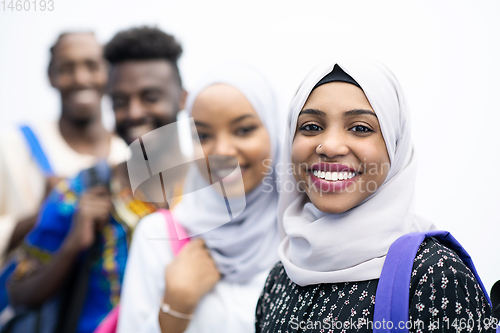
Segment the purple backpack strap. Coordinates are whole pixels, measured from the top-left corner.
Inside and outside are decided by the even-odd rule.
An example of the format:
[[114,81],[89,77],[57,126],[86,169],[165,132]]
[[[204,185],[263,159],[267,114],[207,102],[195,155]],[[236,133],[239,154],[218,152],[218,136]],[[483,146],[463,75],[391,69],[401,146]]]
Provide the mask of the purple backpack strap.
[[[456,252],[457,254],[473,273],[482,289],[487,300],[491,304],[487,293],[477,273],[473,263],[471,257],[453,236],[449,232],[440,230],[422,232],[405,234],[396,240],[391,246],[386,257],[379,281],[376,293],[373,323],[373,332],[382,333],[394,332],[407,333],[408,329],[400,329],[397,324],[401,322],[406,323],[409,319],[409,293],[411,274],[415,257],[421,244],[426,238],[435,237],[440,243]],[[375,323],[383,323],[383,320],[392,324],[393,328],[389,329],[387,324],[382,327]]]

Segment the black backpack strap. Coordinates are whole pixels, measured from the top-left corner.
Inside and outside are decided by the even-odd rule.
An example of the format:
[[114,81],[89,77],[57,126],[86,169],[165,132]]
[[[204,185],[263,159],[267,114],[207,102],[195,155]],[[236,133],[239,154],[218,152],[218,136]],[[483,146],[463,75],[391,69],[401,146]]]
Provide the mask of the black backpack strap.
[[[75,268],[66,288],[67,292],[64,295],[60,313],[58,326],[56,332],[59,333],[71,333],[76,332],[85,301],[86,300],[92,267],[99,259],[101,255],[100,234],[96,233],[94,242],[84,255],[81,262]],[[100,161],[92,168],[82,171],[81,175],[84,188],[87,189],[97,185],[102,184],[108,187],[111,175],[111,169],[106,161]]]
[[77,331],[79,321],[87,295],[92,266],[99,258],[101,254],[100,248],[99,235],[96,235],[96,239],[90,249],[85,254],[81,262],[73,272],[72,277],[66,288],[66,290],[60,311],[59,320],[56,331],[58,333],[72,333]]

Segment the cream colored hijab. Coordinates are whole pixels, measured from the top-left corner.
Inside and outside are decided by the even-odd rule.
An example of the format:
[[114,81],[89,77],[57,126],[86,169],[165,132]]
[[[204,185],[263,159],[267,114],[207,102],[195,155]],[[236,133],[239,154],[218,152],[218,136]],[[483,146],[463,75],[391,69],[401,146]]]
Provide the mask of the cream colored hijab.
[[[272,164],[267,171],[271,174],[246,196],[246,201],[236,200],[231,204],[231,208],[240,211],[242,203],[244,209],[238,216],[228,221],[226,204],[221,202],[218,193],[194,191],[206,182],[196,167],[189,170],[183,193],[188,193],[192,195],[185,195],[180,203],[174,208],[173,213],[179,223],[185,227],[190,234],[201,235],[225,281],[244,283],[257,274],[272,267],[278,261],[277,252],[279,237],[277,227],[277,212],[278,194],[275,182],[276,175],[275,167],[279,160],[280,146],[278,101],[273,89],[265,77],[256,69],[248,65],[231,63],[220,66],[209,72],[192,91],[186,104],[186,109],[190,115],[194,102],[199,94],[209,86],[220,83],[232,86],[240,91],[251,104],[269,134],[272,154]],[[206,233],[207,226],[220,226]]]
[[279,248],[279,255],[287,273],[291,280],[302,286],[321,283],[332,283],[371,280],[379,278],[386,255],[390,246],[397,238],[406,233],[433,229],[432,223],[416,217],[414,210],[414,186],[416,174],[416,161],[410,134],[410,116],[402,89],[394,75],[383,65],[373,60],[362,57],[349,56],[323,62],[311,71],[300,86],[290,105],[285,146],[282,162],[286,165],[290,165],[293,136],[296,130],[298,116],[316,83],[331,71],[336,64],[354,79],[362,88],[370,104],[377,115],[391,164],[387,179],[377,191],[355,208],[340,214],[327,214],[320,211],[310,202],[305,194],[298,191],[296,182],[291,172],[284,172],[279,183],[284,185],[290,182],[294,183],[294,191],[285,191],[289,184],[281,190],[278,208],[278,221],[281,234],[283,238]]

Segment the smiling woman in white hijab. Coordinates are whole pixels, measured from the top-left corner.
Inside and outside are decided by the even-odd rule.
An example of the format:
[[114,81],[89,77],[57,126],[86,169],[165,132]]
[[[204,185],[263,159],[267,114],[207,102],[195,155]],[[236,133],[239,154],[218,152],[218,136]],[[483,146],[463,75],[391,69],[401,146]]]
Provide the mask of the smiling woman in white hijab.
[[[388,251],[395,240],[411,232],[426,232],[435,228],[433,224],[415,215],[414,188],[416,172],[416,159],[410,135],[410,118],[404,95],[396,77],[383,65],[367,58],[351,56],[325,61],[312,70],[300,86],[290,106],[287,132],[282,162],[286,167],[280,178],[280,195],[278,222],[282,238],[278,253],[281,260],[270,273],[256,311],[256,332],[281,332],[310,329],[316,332],[327,332],[331,329],[364,332],[372,332],[377,287]],[[488,301],[470,270],[457,255],[434,238],[427,238],[418,249],[411,276],[409,314],[410,321],[422,320],[424,327],[409,326],[410,331],[430,331],[436,319],[440,319],[439,331],[451,330],[453,320],[475,320],[479,323],[491,313]],[[476,324],[472,331],[485,330]]]
[[[209,160],[211,179],[203,173],[203,167],[191,167],[184,182],[182,199],[171,212],[177,222],[193,238],[175,257],[169,243],[170,233],[164,216],[160,213],[150,215],[142,220],[135,231],[123,284],[118,332],[253,332],[255,308],[266,278],[271,268],[278,260],[279,236],[277,226],[277,212],[278,196],[274,169],[279,157],[279,111],[273,89],[260,72],[250,66],[231,64],[216,68],[207,74],[188,96],[186,110],[193,118],[203,153]],[[245,203],[227,193],[242,180]],[[220,202],[220,194],[210,189],[209,184],[224,183],[226,202]],[[233,170],[241,170],[241,179],[237,175]],[[228,220],[228,206],[231,212]]]

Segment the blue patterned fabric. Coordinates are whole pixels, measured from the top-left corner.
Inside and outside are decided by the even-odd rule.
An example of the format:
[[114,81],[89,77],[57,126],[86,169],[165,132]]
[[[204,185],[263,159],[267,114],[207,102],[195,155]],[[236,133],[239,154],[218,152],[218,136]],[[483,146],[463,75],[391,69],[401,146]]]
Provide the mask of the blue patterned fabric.
[[[110,221],[103,229],[100,234],[100,250],[101,255],[91,268],[88,290],[78,325],[78,333],[91,333],[112,308],[118,303],[127,257],[127,230],[111,216]],[[85,171],[73,179],[60,182],[45,202],[40,218],[36,226],[28,236],[25,241],[24,247],[27,253],[25,269],[26,273],[30,271],[30,266],[46,265],[59,249],[70,230],[73,217],[77,208],[79,198],[85,190]],[[23,272],[19,272],[15,278],[22,278]]]

